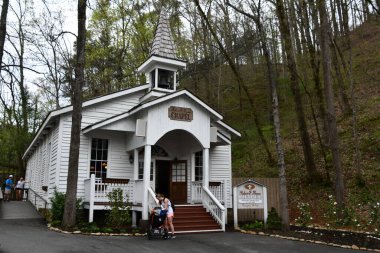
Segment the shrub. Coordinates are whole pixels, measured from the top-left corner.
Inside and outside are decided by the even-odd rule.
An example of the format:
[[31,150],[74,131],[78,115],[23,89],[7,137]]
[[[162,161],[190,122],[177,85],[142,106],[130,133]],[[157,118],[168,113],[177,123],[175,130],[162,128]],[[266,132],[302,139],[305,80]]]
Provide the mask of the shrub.
[[100,232],[100,228],[98,226],[95,222],[90,223],[84,222],[82,222],[78,224],[77,227],[80,231],[87,233],[95,233]]
[[115,189],[113,189],[110,193],[106,194],[109,200],[111,209],[109,213],[107,213],[106,218],[106,223],[111,227],[116,228],[120,228],[130,224],[131,223],[131,219],[129,211],[130,207],[127,203],[127,196],[123,196],[123,190],[119,188]]
[[326,226],[330,227],[330,223],[332,228],[333,227],[348,226],[355,225],[359,225],[360,227],[360,223],[357,222],[357,218],[355,218],[356,214],[354,209],[350,207],[349,206],[342,209],[339,208],[336,201],[335,201],[333,196],[329,194],[327,204],[327,209],[325,213],[324,212],[324,216],[328,222]]
[[273,206],[270,211],[268,213],[267,221],[266,225],[267,229],[276,230],[280,230],[282,226],[281,218],[280,217],[277,212],[277,211]]
[[298,207],[300,211],[300,215],[295,219],[296,224],[304,226],[306,226],[310,225],[313,219],[311,215],[311,211],[310,206],[308,203],[299,202],[297,206]]
[[264,224],[263,221],[255,220],[254,222],[245,224],[242,227],[242,229],[247,230],[251,230],[256,229],[260,230],[264,228]]
[[65,194],[57,191],[57,189],[55,188],[53,193],[53,197],[51,199],[51,217],[52,225],[54,221],[54,224],[59,224],[62,222],[63,218],[64,209],[65,199]]
[[103,227],[102,232],[107,233],[113,233],[114,232],[112,228],[104,228]]
[[[54,224],[58,225],[62,223],[64,212],[65,198],[65,194],[57,191],[56,187],[53,192],[53,196],[51,199],[51,211],[50,209],[51,215],[50,214],[51,220],[50,220],[52,225]],[[81,207],[82,203],[82,199],[77,199],[76,205],[76,209],[79,210]]]

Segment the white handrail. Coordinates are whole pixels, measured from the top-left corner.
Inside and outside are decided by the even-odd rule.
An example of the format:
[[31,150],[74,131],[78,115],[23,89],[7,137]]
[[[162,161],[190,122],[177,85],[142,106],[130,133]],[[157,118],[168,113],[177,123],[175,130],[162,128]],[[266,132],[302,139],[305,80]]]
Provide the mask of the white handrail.
[[204,193],[203,196],[203,204],[206,208],[216,220],[222,228],[223,231],[225,231],[225,223],[226,219],[225,212],[225,208],[220,202],[210,191],[207,187],[203,186],[202,188]]
[[150,210],[151,210],[158,205],[158,199],[156,199],[156,195],[154,191],[153,191],[151,187],[148,187],[148,211],[150,214]]

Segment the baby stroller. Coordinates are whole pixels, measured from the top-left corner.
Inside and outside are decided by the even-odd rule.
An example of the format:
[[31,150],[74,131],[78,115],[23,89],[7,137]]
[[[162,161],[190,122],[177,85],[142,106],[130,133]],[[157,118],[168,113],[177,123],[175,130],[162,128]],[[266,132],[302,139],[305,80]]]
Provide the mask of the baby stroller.
[[159,207],[155,207],[151,213],[148,225],[147,234],[149,241],[153,238],[159,238],[168,239],[168,232],[164,225],[166,218],[166,210],[163,210]]

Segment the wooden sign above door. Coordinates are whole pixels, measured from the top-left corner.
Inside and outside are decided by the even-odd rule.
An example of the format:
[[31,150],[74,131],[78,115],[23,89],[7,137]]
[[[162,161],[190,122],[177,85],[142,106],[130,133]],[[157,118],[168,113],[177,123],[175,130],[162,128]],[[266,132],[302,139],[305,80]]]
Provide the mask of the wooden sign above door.
[[191,122],[193,119],[193,112],[191,108],[188,108],[171,106],[171,107],[168,108],[168,115],[171,120],[184,121],[186,121]]

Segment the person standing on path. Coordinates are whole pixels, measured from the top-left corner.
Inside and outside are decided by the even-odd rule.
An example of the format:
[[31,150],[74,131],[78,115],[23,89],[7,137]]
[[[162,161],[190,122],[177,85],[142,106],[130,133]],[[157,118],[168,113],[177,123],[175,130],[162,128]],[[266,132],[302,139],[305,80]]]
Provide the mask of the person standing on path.
[[4,201],[8,201],[9,203],[10,199],[10,198],[12,190],[14,184],[13,183],[13,175],[9,175],[9,176],[5,183],[6,184],[5,187],[4,197]]
[[163,210],[167,210],[167,217],[165,223],[165,228],[169,230],[170,228],[171,234],[169,237],[170,239],[174,239],[176,237],[174,231],[173,219],[174,217],[174,211],[172,207],[171,201],[162,194],[157,194],[156,197],[159,201],[160,206],[161,204],[161,209]]
[[20,177],[19,182],[18,180],[15,189],[16,187],[16,201],[21,201],[23,199],[23,195],[25,182],[23,178],[24,177]]
[[1,183],[0,188],[0,200],[4,199],[3,198],[3,181],[1,177],[0,180],[0,185]]

